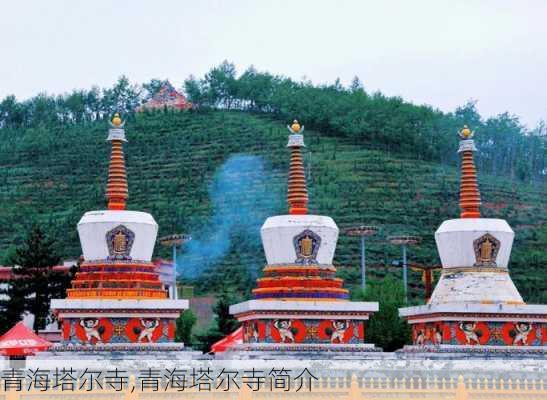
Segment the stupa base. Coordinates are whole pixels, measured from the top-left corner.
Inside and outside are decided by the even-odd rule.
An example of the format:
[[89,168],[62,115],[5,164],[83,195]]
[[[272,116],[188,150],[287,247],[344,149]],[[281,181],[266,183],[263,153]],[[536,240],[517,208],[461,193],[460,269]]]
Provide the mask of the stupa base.
[[182,343],[177,343],[172,342],[168,343],[110,343],[90,345],[91,344],[56,344],[46,352],[39,353],[34,356],[34,359],[55,360],[76,360],[85,364],[91,360],[123,360],[127,361],[134,360],[191,360],[203,358],[203,353],[188,348]]
[[374,344],[365,343],[353,344],[343,344],[303,343],[244,343],[236,345],[232,349],[235,351],[261,351],[284,352],[351,352],[374,351],[381,351],[381,349],[376,348]]
[[75,369],[96,368],[111,368],[112,366],[119,365],[129,369],[148,368],[160,368],[161,365],[179,361],[187,361],[209,359],[210,356],[205,355],[201,352],[186,348],[176,350],[172,348],[132,348],[124,349],[118,348],[108,349],[104,348],[90,349],[72,349],[68,350],[59,347],[55,347],[47,351],[39,353],[27,359],[27,364],[37,365],[42,368],[46,367],[50,369],[57,367],[72,367]]
[[238,359],[257,359],[268,360],[297,359],[362,359],[365,354],[370,353],[380,354],[382,350],[373,344],[363,343],[350,344],[320,343],[244,343],[233,346],[228,351],[214,355],[216,359],[223,359],[227,360]]
[[404,317],[412,327],[412,335],[413,343],[418,349],[426,347],[433,349],[449,348],[457,352],[463,351],[482,352],[469,349],[491,349],[491,351],[506,351],[518,352],[529,348],[544,349],[547,342],[547,306],[543,305],[509,304],[468,304],[448,303],[446,304],[431,304],[420,306],[403,308],[399,310],[400,315]]
[[184,343],[170,342],[163,342],[161,343],[109,343],[90,345],[92,344],[74,344],[70,343],[66,344],[57,344],[52,347],[52,351],[57,352],[79,352],[77,353],[88,352],[94,353],[101,352],[147,352],[184,351],[185,347]]
[[368,350],[372,345],[364,345],[365,333],[365,323],[371,313],[378,310],[378,303],[326,300],[322,301],[308,300],[250,300],[230,307],[230,311],[243,325],[243,343],[241,349],[246,351],[273,352],[326,352],[343,351],[347,352]]
[[482,359],[500,358],[521,359],[544,359],[547,354],[547,346],[523,346],[479,345],[472,346],[468,345],[443,345],[426,345],[422,346],[412,345],[407,345],[402,349],[397,351],[397,354],[405,359],[448,359],[452,360],[473,358]]
[[61,300],[52,300],[52,307],[55,311],[62,327],[62,344],[65,349],[78,348],[84,350],[96,348],[129,350],[129,346],[136,349],[141,347],[151,349],[172,346],[174,350],[179,350],[175,341],[176,320],[183,311],[188,308],[188,300],[124,299],[120,300],[106,299],[65,299]]

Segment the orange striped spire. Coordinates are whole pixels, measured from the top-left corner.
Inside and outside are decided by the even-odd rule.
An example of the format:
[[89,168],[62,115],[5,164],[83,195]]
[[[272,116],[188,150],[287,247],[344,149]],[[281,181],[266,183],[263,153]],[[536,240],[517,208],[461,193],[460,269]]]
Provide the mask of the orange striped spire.
[[291,155],[289,171],[288,184],[287,200],[289,207],[289,214],[295,215],[302,214],[307,214],[308,195],[307,192],[306,181],[302,156],[301,148],[305,146],[304,144],[302,132],[304,131],[304,126],[301,127],[297,120],[294,120],[292,125],[287,127],[291,133],[287,147],[291,147]]
[[125,123],[121,119],[117,112],[112,119],[111,124],[111,128],[109,131],[109,136],[107,140],[110,141],[112,146],[106,193],[106,197],[108,201],[108,210],[125,210],[126,206],[126,201],[128,197],[128,190],[126,170],[123,149],[123,142],[126,141],[123,127]]
[[462,138],[458,152],[462,154],[460,193],[460,207],[461,211],[460,216],[462,218],[480,218],[480,209],[479,209],[481,202],[477,179],[476,170],[473,157],[473,153],[476,149],[474,142],[472,139],[474,133],[464,124],[464,128],[459,133],[460,137]]

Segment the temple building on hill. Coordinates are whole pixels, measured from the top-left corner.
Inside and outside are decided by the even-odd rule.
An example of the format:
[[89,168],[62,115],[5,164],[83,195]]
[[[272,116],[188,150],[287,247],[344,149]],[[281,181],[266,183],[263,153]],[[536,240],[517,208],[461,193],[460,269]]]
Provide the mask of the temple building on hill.
[[154,110],[167,108],[168,109],[183,110],[190,109],[193,105],[187,101],[186,97],[175,89],[170,83],[166,83],[147,101],[136,109],[137,112],[141,112],[147,110]]
[[308,214],[308,197],[301,149],[304,145],[303,128],[295,121],[289,128],[290,134],[287,146],[291,151],[287,198],[289,209],[288,215],[273,216],[267,219],[261,229],[261,237],[267,261],[262,278],[257,279],[257,286],[253,291],[254,299],[230,306],[230,313],[243,323],[243,344],[234,346],[225,357],[235,356],[234,351],[245,357],[261,356],[267,353],[304,352],[322,357],[328,352],[359,352],[376,350],[373,344],[365,344],[365,324],[372,312],[378,311],[378,302],[350,302],[348,290],[343,287],[343,280],[335,276],[336,270],[332,263],[338,237],[339,229],[331,217]]
[[413,346],[406,346],[405,351],[458,352],[523,352],[545,354],[547,338],[547,305],[526,305],[509,275],[508,268],[514,233],[506,221],[501,219],[480,218],[480,198],[473,155],[476,150],[471,130],[465,126],[460,133],[461,140],[458,152],[462,154],[460,197],[461,218],[444,221],[434,234],[443,269],[441,277],[427,305],[401,308],[400,313],[412,326]]
[[125,138],[124,124],[117,114],[112,119],[108,139],[111,143],[112,148],[106,193],[108,204],[107,210],[85,212],[77,226],[83,253],[83,260],[65,299],[52,300],[51,307],[62,325],[62,342],[53,349],[57,351],[91,351],[95,352],[132,351],[182,350],[184,345],[175,341],[175,320],[188,306],[188,301],[170,299],[164,284],[160,280],[158,268],[151,260],[159,225],[149,213],[125,210],[128,190],[123,149]]

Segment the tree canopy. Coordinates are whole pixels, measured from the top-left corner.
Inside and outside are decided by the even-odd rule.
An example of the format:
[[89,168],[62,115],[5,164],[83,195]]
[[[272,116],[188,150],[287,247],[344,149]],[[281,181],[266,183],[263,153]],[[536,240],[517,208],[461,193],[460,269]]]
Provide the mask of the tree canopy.
[[297,82],[285,77],[264,72],[259,72],[252,66],[238,76],[234,65],[226,61],[213,69],[201,79],[191,77],[185,81],[185,88],[191,102],[198,108],[211,108],[232,109],[271,114],[277,119],[289,121],[296,117],[309,127],[337,136],[374,143],[380,147],[413,155],[421,159],[453,164],[458,160],[455,151],[458,131],[465,123],[477,132],[476,142],[479,149],[478,161],[481,171],[496,175],[505,175],[522,180],[543,179],[546,173],[545,152],[547,129],[543,121],[533,130],[526,129],[515,116],[507,112],[487,119],[482,118],[477,110],[475,101],[470,101],[448,114],[430,106],[413,104],[398,97],[388,97],[379,92],[367,93],[359,78],[355,77],[346,89],[339,80],[329,85],[314,85],[308,81]]
[[13,269],[13,279],[9,282],[6,294],[9,298],[4,305],[8,314],[6,318],[7,328],[19,321],[25,311],[34,315],[34,323],[33,328],[37,331],[44,328],[50,320],[50,303],[53,298],[66,298],[66,290],[70,283],[71,275],[63,272],[56,271],[52,268],[60,263],[60,259],[57,250],[55,241],[46,235],[38,225],[33,225],[29,230],[25,240],[8,259]]
[[[411,155],[420,159],[454,164],[458,161],[454,149],[458,139],[456,133],[465,123],[477,132],[476,141],[479,150],[477,157],[480,171],[495,175],[504,175],[524,181],[544,179],[546,172],[546,149],[547,127],[543,121],[531,130],[523,126],[518,118],[508,112],[486,119],[481,117],[473,100],[452,111],[447,113],[426,105],[415,105],[399,97],[389,97],[379,92],[369,93],[358,76],[345,88],[337,79],[333,84],[315,85],[308,81],[295,81],[284,76],[258,71],[253,65],[239,75],[234,64],[225,61],[208,72],[200,79],[190,75],[184,82],[185,92],[196,110],[213,109],[236,110],[266,114],[285,122],[297,118],[306,125],[331,135],[369,143],[379,148]],[[110,88],[79,89],[62,95],[41,94],[21,102],[9,95],[0,102],[0,128],[33,127],[84,123],[108,117],[115,112],[120,112],[130,119],[137,107],[156,93],[162,86],[171,83],[164,79],[153,79],[140,85],[132,83],[124,75]]]
[[374,343],[385,351],[394,351],[401,348],[406,344],[410,344],[410,327],[398,314],[398,308],[405,306],[405,295],[403,285],[389,276],[382,280],[369,281],[365,291],[356,291],[355,298],[358,300],[379,302],[379,311],[372,315],[367,325],[366,332],[367,342]]

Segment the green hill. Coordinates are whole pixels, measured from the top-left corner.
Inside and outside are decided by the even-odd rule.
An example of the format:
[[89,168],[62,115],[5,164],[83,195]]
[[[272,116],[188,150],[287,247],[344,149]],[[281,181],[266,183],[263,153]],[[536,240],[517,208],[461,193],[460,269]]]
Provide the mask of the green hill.
[[[259,225],[265,216],[286,212],[284,196],[289,155],[285,146],[288,133],[284,125],[272,119],[247,113],[230,111],[162,112],[139,114],[125,125],[129,143],[125,146],[130,192],[128,208],[152,213],[160,226],[159,236],[177,232],[191,233],[196,240],[206,242],[226,217],[232,221],[226,232],[227,246],[207,262],[211,247],[189,257],[182,254],[182,260],[194,266],[186,278],[191,278],[200,292],[213,292],[230,287],[246,296],[252,287],[252,281],[265,263],[259,239]],[[410,250],[410,259],[415,262],[439,263],[432,234],[443,219],[458,217],[458,172],[456,168],[418,160],[396,153],[391,154],[372,143],[330,136],[307,128],[305,135],[307,147],[305,156],[309,178],[310,212],[332,216],[342,230],[353,224],[376,224],[382,229],[368,244],[369,276],[373,279],[392,274],[400,276],[400,270],[391,266],[392,261],[400,257],[400,249],[385,242],[387,236],[397,234],[415,234],[423,237],[423,244]],[[105,208],[104,193],[110,145],[106,142],[107,126],[104,121],[63,126],[56,128],[41,126],[18,131],[17,135],[8,135],[9,130],[0,130],[0,250],[4,254],[18,242],[33,220],[48,227],[57,239],[64,259],[81,255],[75,226],[84,211]],[[517,233],[510,267],[512,277],[527,301],[545,301],[544,267],[547,261],[544,247],[547,242],[546,213],[543,187],[511,182],[504,178],[488,176],[479,172],[479,182],[483,199],[483,216],[505,218]],[[225,200],[221,191],[212,196],[215,178],[223,165],[233,154],[254,155],[264,164],[264,176],[254,175],[242,182],[237,175],[253,173],[244,169],[227,177],[243,187],[237,187],[236,207],[220,208],[230,216],[215,215]],[[335,259],[340,274],[350,286],[359,284],[359,247],[355,239],[341,235]],[[411,273],[411,294],[421,296],[420,274]],[[169,257],[169,250],[157,245],[155,255]]]

